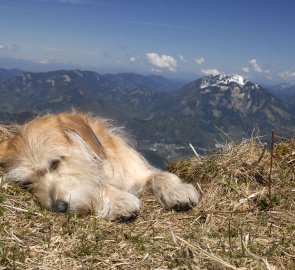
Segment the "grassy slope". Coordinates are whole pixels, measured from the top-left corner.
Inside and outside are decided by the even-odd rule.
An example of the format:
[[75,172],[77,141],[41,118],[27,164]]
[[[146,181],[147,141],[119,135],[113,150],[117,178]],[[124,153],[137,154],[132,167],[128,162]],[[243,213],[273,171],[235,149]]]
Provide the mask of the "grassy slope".
[[170,165],[167,169],[180,175],[183,179],[196,185],[202,193],[202,198],[197,207],[187,213],[177,213],[165,210],[160,207],[148,191],[142,195],[142,208],[139,218],[133,223],[123,224],[105,221],[94,216],[79,216],[54,213],[41,209],[32,196],[16,186],[4,184],[0,189],[0,269],[178,269],[295,269],[295,150],[295,140],[276,145],[272,177],[273,182],[272,189],[273,194],[270,205],[267,187],[270,154],[266,151],[262,156],[261,160],[257,163],[263,151],[263,146],[256,140],[252,139],[237,145],[231,144],[221,152],[205,158],[180,161]]

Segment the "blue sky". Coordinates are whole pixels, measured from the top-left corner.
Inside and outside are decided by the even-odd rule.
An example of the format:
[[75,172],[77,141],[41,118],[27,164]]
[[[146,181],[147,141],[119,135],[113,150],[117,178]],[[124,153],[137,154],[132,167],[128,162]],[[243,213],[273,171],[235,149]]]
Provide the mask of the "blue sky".
[[289,0],[234,0],[146,0],[0,0],[0,67],[13,67],[30,69],[34,71],[64,68],[76,68],[94,70],[102,73],[111,72],[134,72],[146,74],[157,74],[175,78],[194,79],[204,75],[222,73],[238,73],[254,81],[272,84],[281,81],[295,81],[295,1]]

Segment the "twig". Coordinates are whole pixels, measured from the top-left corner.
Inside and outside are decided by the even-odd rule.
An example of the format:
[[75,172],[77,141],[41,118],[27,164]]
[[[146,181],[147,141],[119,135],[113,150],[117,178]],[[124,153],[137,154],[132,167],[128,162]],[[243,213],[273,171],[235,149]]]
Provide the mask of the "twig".
[[221,132],[232,142],[233,142],[233,141],[229,135],[221,129],[216,126],[214,126],[215,128]]
[[201,194],[205,194],[204,193],[201,187],[198,183],[197,181],[196,184]]
[[27,213],[30,212],[28,210],[16,207],[4,204],[2,204],[2,206],[8,208],[19,211]]
[[263,157],[265,153],[267,146],[267,144],[265,143],[261,154],[258,160],[252,163],[251,165],[253,166],[257,166],[259,164]]
[[237,202],[234,206],[234,210],[232,211],[236,211],[237,207],[238,207],[242,204],[246,202],[255,197],[264,193],[265,189],[263,187],[262,191],[257,192],[252,194],[245,198],[239,200],[239,202]]
[[10,233],[5,229],[3,230],[5,231],[7,235],[11,236],[11,239],[15,240],[20,243],[24,242],[18,238],[18,237],[13,234],[13,233],[14,232]]
[[[12,206],[4,204],[3,204],[0,206],[12,209],[18,211],[26,213],[30,212],[29,210],[24,209],[17,207]],[[32,212],[34,214],[39,216],[43,216],[39,213],[37,212]]]
[[196,156],[198,158],[200,158],[200,156],[195,149],[191,143],[189,145]]
[[257,209],[253,207],[254,208],[251,208],[243,210],[227,211],[217,211],[219,210],[213,211],[200,211],[200,214],[208,215],[209,214],[242,214],[254,211],[255,210]]
[[272,198],[271,200],[272,193],[272,189],[271,191],[272,185],[272,176],[273,160],[274,144],[274,130],[272,130],[272,134],[271,149],[270,164],[270,168],[268,184],[268,193],[270,204],[271,207],[272,205]]
[[229,220],[228,225],[228,233],[229,247],[229,253],[231,259],[232,257],[232,247],[231,232],[231,220],[229,217],[228,222]]

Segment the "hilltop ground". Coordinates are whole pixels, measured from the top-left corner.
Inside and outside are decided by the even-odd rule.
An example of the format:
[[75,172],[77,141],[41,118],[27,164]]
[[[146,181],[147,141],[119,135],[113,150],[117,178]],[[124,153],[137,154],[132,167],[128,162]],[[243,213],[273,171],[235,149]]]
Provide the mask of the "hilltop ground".
[[[271,198],[269,194],[270,153],[256,137],[238,144],[231,143],[220,152],[201,158],[194,157],[190,159],[176,162],[168,166],[167,170],[174,172],[186,181],[194,184],[202,195],[200,203],[191,211],[179,213],[162,209],[147,190],[142,196],[142,209],[138,219],[131,223],[121,223],[105,221],[94,216],[78,216],[67,214],[60,214],[41,209],[30,194],[11,184],[2,184],[0,191],[0,269],[211,269],[295,269],[295,139],[275,144],[271,180]],[[0,136],[4,137],[8,134],[3,126]]]

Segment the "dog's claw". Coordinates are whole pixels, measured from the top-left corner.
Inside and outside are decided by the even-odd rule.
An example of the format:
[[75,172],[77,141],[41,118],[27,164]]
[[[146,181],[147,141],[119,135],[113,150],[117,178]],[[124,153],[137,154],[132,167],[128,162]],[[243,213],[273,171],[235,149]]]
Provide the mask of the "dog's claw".
[[134,221],[138,216],[139,215],[139,211],[134,211],[128,216],[119,216],[116,220],[121,223],[126,223]]
[[183,211],[188,211],[193,208],[196,204],[191,202],[189,203],[179,203],[174,205],[171,209],[172,209],[178,212]]

